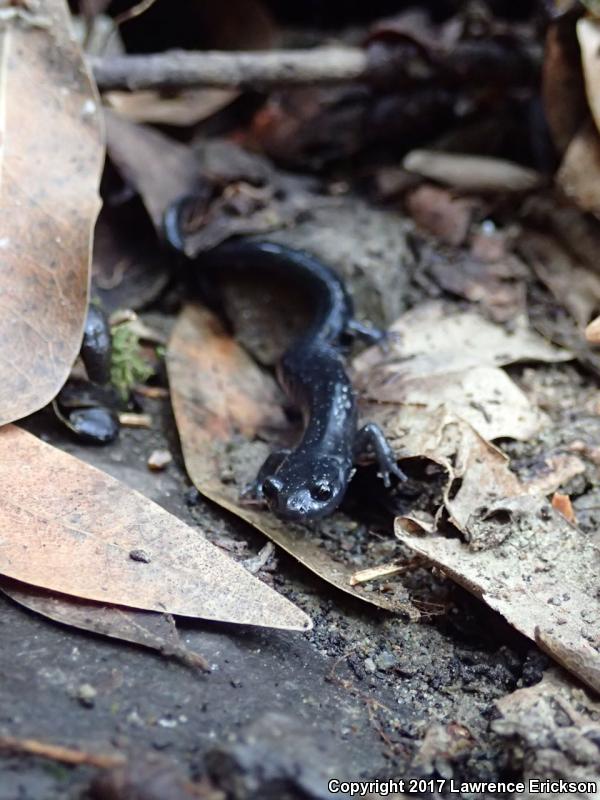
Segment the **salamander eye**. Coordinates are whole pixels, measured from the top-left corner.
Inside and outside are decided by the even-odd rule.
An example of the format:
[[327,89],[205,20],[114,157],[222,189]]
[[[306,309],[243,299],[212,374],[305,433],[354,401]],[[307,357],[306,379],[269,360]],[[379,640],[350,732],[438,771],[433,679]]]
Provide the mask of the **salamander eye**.
[[333,495],[333,489],[330,483],[324,480],[320,480],[312,485],[310,488],[310,493],[313,499],[317,501],[324,502],[330,500]]
[[274,501],[278,496],[283,486],[282,482],[276,478],[271,477],[265,479],[262,485],[262,492],[265,497],[269,500]]

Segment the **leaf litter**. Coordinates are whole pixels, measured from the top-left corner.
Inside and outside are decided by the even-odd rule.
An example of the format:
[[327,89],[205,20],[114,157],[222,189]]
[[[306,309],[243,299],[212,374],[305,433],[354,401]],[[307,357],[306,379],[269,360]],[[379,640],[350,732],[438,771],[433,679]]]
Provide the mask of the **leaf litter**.
[[[499,367],[481,367],[482,363],[505,365],[525,359],[562,360],[569,355],[536,338],[524,324],[509,333],[469,312],[447,312],[436,303],[408,313],[391,327],[398,335],[385,359],[373,349],[356,359],[357,381],[367,402],[363,413],[380,423],[398,454],[429,459],[443,467],[448,475],[442,502],[434,515],[405,514],[396,518],[396,536],[415,556],[425,558],[483,600],[592,688],[600,689],[600,643],[593,623],[600,617],[600,600],[597,589],[600,549],[548,503],[545,496],[585,468],[574,453],[548,463],[547,474],[524,485],[510,469],[507,457],[489,441],[494,438],[530,438],[547,424],[549,419],[539,412]],[[481,369],[499,372],[513,386],[525,415],[511,401],[511,392],[498,393],[503,413],[495,412],[494,394],[478,393],[476,409],[466,406],[465,376],[475,372],[479,386]]]
[[281,393],[272,377],[258,366],[225,331],[222,325],[210,311],[189,304],[181,314],[175,326],[166,355],[173,407],[188,475],[202,494],[253,525],[307,567],[338,588],[377,606],[418,616],[400,583],[396,594],[366,590],[359,584],[353,584],[352,579],[355,569],[341,560],[340,553],[323,548],[322,537],[328,534],[336,540],[352,526],[352,522],[339,513],[315,527],[281,522],[269,512],[243,503],[240,498],[243,489],[254,477],[269,450],[264,441],[273,441],[273,433],[290,431],[282,409]]
[[475,311],[461,311],[438,302],[420,305],[404,315],[389,328],[392,336],[388,353],[383,359],[375,347],[358,356],[354,363],[357,385],[365,400],[383,404],[418,406],[434,410],[442,406],[468,422],[485,438],[491,440],[503,437],[527,439],[548,421],[500,366],[530,360],[551,362],[571,359],[570,353],[550,345],[530,330],[525,320],[517,319],[511,331],[492,322]]
[[[0,136],[0,204],[3,223],[1,240],[0,334],[2,341],[0,397],[0,424],[14,421],[43,407],[54,397],[66,379],[80,347],[88,297],[91,234],[100,205],[98,190],[105,153],[99,99],[86,71],[84,61],[71,32],[68,10],[62,0],[50,0],[43,4],[43,19],[15,17],[2,23],[0,31]],[[39,110],[44,109],[44,125],[39,122]]]
[[[585,689],[575,684],[565,672],[555,667],[545,670],[541,681],[532,686],[520,688],[495,702],[499,716],[490,723],[493,731],[499,736],[513,766],[523,771],[523,778],[528,788],[530,780],[592,781],[597,783],[600,779],[596,741],[600,735],[599,715],[600,705]],[[531,798],[540,795],[526,790],[523,796]]]
[[[154,503],[105,474],[15,426],[5,426],[0,432],[0,481],[4,492],[0,510],[0,573],[24,583],[94,601],[192,617],[304,631],[310,627],[310,620],[301,610],[255,578],[210,543],[200,533],[182,523]],[[141,550],[149,555],[143,561],[132,555]]]
[[[479,311],[449,311],[441,304],[426,306],[397,324],[408,345],[394,343],[386,357],[372,350],[354,362],[366,417],[380,420],[400,456],[413,464],[434,463],[446,475],[436,508],[423,503],[397,517],[403,553],[422,547],[429,555],[360,569],[365,562],[339,557],[355,522],[340,515],[317,531],[273,531],[272,537],[341,588],[393,577],[428,559],[468,587],[589,685],[598,688],[598,643],[591,626],[598,612],[592,566],[597,564],[597,534],[585,539],[573,524],[575,504],[559,490],[572,479],[585,477],[588,450],[543,451],[530,475],[517,477],[495,441],[542,439],[550,418],[513,379],[520,370],[501,368],[528,361],[550,364],[576,357],[586,363],[576,337],[598,309],[595,238],[578,235],[586,219],[580,213],[556,230],[542,244],[527,227],[522,237],[531,247],[525,258],[540,283],[554,296],[555,306],[540,302],[543,315],[562,307],[574,322],[567,336],[552,339],[567,345],[567,350],[551,347],[530,332],[523,313],[532,276],[505,253],[489,259],[496,238],[474,232],[484,214],[500,212],[501,203],[471,199],[465,192],[528,192],[546,182],[546,177],[513,161],[439,149],[435,140],[405,157],[412,176],[396,165],[389,168],[400,177],[394,192],[415,187],[417,173],[451,186],[450,191],[422,184],[406,202],[420,227],[457,250],[444,252],[426,270],[442,290],[479,306]],[[292,428],[282,412],[282,397],[271,377],[248,361],[211,315],[187,308],[180,317],[168,359],[187,467],[201,490],[265,531],[274,520],[239,502],[239,490],[251,478],[274,442],[288,439]],[[222,170],[228,159],[223,153],[243,152],[230,142],[221,142],[221,168],[213,175],[206,167],[206,142],[183,148],[154,130],[137,126],[125,131],[118,117],[111,133],[112,160],[131,189],[138,190],[159,232],[165,203],[192,187],[207,192],[199,214],[203,224],[190,245],[195,254],[234,233],[270,231],[304,216],[308,194],[284,204],[267,164],[235,174]],[[576,23],[584,69],[579,66],[579,50],[565,45],[563,18],[548,25],[543,98],[558,152],[565,157],[557,181],[579,206],[597,213],[598,136],[581,101],[584,76],[590,108],[596,121],[597,22],[585,16]],[[547,708],[568,716],[567,732],[580,755],[576,775],[587,775],[586,737],[597,739],[594,727],[581,729],[591,706],[564,696],[554,677],[497,703],[503,718],[493,722],[516,763],[526,755],[529,773],[546,777],[544,745],[560,736],[565,721],[559,713],[539,734],[538,701],[550,686]],[[56,618],[80,615],[83,628],[87,608],[98,606],[95,624],[161,650],[169,635],[169,616],[112,607],[23,586],[12,595]],[[191,90],[174,99],[144,92],[120,96],[135,118],[185,124],[187,95],[200,97],[203,90]],[[466,727],[441,725],[430,728],[415,762],[425,771],[435,769],[437,754],[474,743]],[[305,93],[309,134],[304,145],[336,138],[326,113],[315,118],[314,107],[318,92]],[[395,610],[411,611],[400,582],[390,605],[390,584],[379,594],[371,585],[359,596]],[[154,563],[153,548],[146,543],[129,550],[129,560],[145,567]],[[200,357],[200,373],[207,385],[182,372],[199,368],[197,348],[209,341],[209,353]],[[432,63],[438,45],[434,36],[418,45]],[[553,767],[553,774],[570,779],[568,758]],[[268,122],[263,109],[256,116],[253,135]],[[267,550],[247,563],[253,569],[270,558]],[[284,131],[279,146],[282,160],[291,155]],[[347,139],[357,149],[361,140],[349,129]],[[275,100],[285,107],[285,98],[266,98],[272,114]],[[529,199],[535,203],[552,194],[544,190]],[[403,36],[401,22],[388,23]],[[527,727],[531,712],[536,726]],[[551,494],[553,510],[544,498]]]
[[173,617],[167,614],[97,603],[38,588],[9,579],[5,577],[0,577],[0,590],[17,603],[54,621],[104,636],[117,639],[155,650],[168,657],[176,658],[185,664],[208,671],[209,666],[203,656],[188,649],[181,640]]

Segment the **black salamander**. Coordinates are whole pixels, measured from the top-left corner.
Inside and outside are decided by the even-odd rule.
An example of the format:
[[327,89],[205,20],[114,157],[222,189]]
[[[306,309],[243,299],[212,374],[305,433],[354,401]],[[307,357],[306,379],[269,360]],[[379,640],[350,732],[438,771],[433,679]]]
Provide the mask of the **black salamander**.
[[[308,253],[266,241],[238,239],[225,242],[197,259],[205,279],[214,270],[255,270],[265,275],[279,273],[298,283],[309,295],[315,313],[308,328],[285,352],[278,366],[278,378],[289,399],[301,410],[305,430],[295,449],[274,451],[265,461],[252,487],[253,497],[266,502],[271,511],[284,520],[305,522],[320,519],[332,513],[341,503],[354,470],[355,458],[370,451],[377,460],[384,485],[389,486],[392,473],[401,481],[406,480],[382,431],[376,424],[370,422],[358,431],[356,397],[344,366],[343,345],[348,336],[361,336],[371,341],[381,341],[386,335],[356,321],[353,316],[353,305],[342,281],[332,270]],[[165,235],[170,245],[180,252],[185,252],[185,241],[181,228],[181,220],[187,200],[183,199],[169,208],[165,217]]]

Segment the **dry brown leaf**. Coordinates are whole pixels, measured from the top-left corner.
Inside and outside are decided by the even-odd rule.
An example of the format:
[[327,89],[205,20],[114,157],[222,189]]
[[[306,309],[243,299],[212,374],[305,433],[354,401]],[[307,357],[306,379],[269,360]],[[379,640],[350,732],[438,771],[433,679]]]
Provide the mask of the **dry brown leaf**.
[[479,436],[465,424],[456,425],[456,432],[461,436],[453,459],[452,476],[459,479],[457,492],[453,482],[449,482],[444,495],[444,504],[449,516],[449,521],[461,531],[473,550],[486,549],[496,543],[498,535],[505,536],[505,530],[497,525],[497,516],[504,513],[498,510],[498,504],[521,493],[522,489],[517,478],[510,470],[506,456]]
[[522,361],[558,362],[573,359],[569,351],[552,346],[531,330],[525,319],[518,319],[509,330],[491,322],[477,312],[471,311],[459,311],[440,302],[431,302],[419,305],[405,314],[390,327],[391,338],[389,354],[383,359],[380,348],[371,348],[354,361],[355,369],[359,371],[377,365],[382,371],[395,375],[400,369],[405,377],[428,376],[457,372],[482,366],[501,366]]
[[140,215],[129,215],[128,210],[121,205],[117,208],[105,207],[101,213],[95,228],[92,269],[92,294],[100,299],[103,306],[109,313],[117,309],[138,309],[144,307],[157,298],[168,282],[170,275],[170,263],[164,252],[157,248],[155,233],[149,223],[140,229]]
[[552,507],[566,519],[569,523],[576,524],[576,516],[571,501],[570,496],[568,495],[555,492],[551,499]]
[[389,373],[382,376],[377,370],[367,371],[357,376],[357,384],[365,399],[402,406],[407,405],[417,405],[431,411],[442,406],[470,424],[485,439],[492,440],[503,437],[525,440],[534,435],[548,421],[546,416],[534,406],[503,370],[493,367],[479,367],[461,371],[422,377],[404,378],[401,363],[395,376]]
[[526,228],[519,238],[518,247],[524,258],[532,267],[540,281],[546,285],[557,301],[563,305],[580,327],[587,325],[593,313],[600,305],[600,274],[582,266],[554,237]]
[[524,394],[498,366],[521,360],[562,360],[569,357],[566,352],[550,346],[520,321],[511,333],[476,313],[448,311],[439,302],[419,306],[401,317],[390,329],[398,335],[390,341],[390,352],[384,356],[379,348],[371,348],[355,360],[356,383],[366,400],[395,405],[400,415],[404,405],[419,405],[432,411],[442,407],[465,420],[486,439],[507,437],[527,439],[546,422],[545,416],[531,404]]
[[[502,452],[483,438],[467,423],[450,412],[443,406],[426,413],[421,406],[405,405],[393,408],[373,401],[364,408],[364,414],[381,426],[395,451],[407,456],[425,458],[443,467],[448,475],[443,493],[443,503],[436,513],[438,519],[442,516],[460,529],[474,548],[485,548],[496,535],[498,528],[494,523],[494,507],[499,500],[521,494],[524,490],[515,475],[510,471],[507,458]],[[409,530],[432,532],[435,528],[433,519],[412,514],[402,518]]]
[[459,190],[478,192],[520,192],[529,191],[540,186],[542,182],[542,176],[533,170],[512,162],[490,157],[429,150],[413,150],[406,155],[402,166],[408,171],[439,182]]
[[524,221],[531,224],[538,230],[551,231],[563,246],[575,256],[582,265],[594,271],[597,269],[598,259],[597,255],[600,248],[600,222],[591,215],[585,215],[565,197],[554,191],[533,195],[526,200],[521,210]]
[[591,212],[600,218],[600,136],[592,120],[587,120],[578,131],[568,147],[556,176],[557,182],[565,194],[573,200],[582,210]]
[[[281,395],[271,376],[261,370],[224,330],[214,314],[195,306],[187,306],[178,319],[167,351],[167,362],[173,407],[188,475],[203,494],[256,527],[307,567],[340,589],[380,607],[416,615],[404,595],[387,594],[351,585],[352,567],[336,560],[319,544],[310,528],[297,524],[282,522],[269,512],[240,503],[240,493],[245,483],[253,479],[268,451],[255,436],[270,429],[287,427],[281,404]],[[237,475],[231,473],[237,456],[240,463]]]
[[17,603],[54,621],[98,634],[157,650],[166,656],[172,656],[189,665],[198,667],[205,670],[209,669],[207,662],[202,656],[187,649],[180,638],[173,618],[169,615],[154,612],[102,604],[48,591],[0,576],[0,590]]
[[425,184],[418,187],[407,195],[406,200],[407,210],[418,226],[435,236],[443,242],[455,246],[463,244],[467,237],[476,206],[476,201],[467,199],[454,197],[448,190],[429,184]]
[[118,91],[108,92],[103,95],[103,101],[112,110],[121,116],[137,123],[148,123],[187,126],[203,121],[224,108],[239,96],[239,92],[232,89],[197,89],[183,90],[174,96],[166,96],[157,91],[143,90],[132,92],[122,92]]
[[600,692],[600,640],[596,621],[600,618],[600,598],[598,594],[598,576],[600,569],[600,550],[541,498],[522,495],[499,500],[490,504],[486,513],[488,523],[496,528],[495,536],[487,537],[487,549],[477,549],[481,543],[467,544],[455,538],[447,539],[440,535],[414,535],[400,518],[396,523],[396,532],[399,539],[415,553],[435,564],[452,578],[500,613],[518,630],[533,640],[544,640],[546,651],[593,689]]
[[587,113],[587,106],[581,66],[581,58],[571,18],[557,21],[549,26],[546,37],[544,58],[542,68],[542,96],[545,114],[555,146],[560,154],[564,153]]
[[[0,506],[0,573],[25,583],[86,599],[173,614],[303,631],[311,627],[308,617],[293,604],[256,579],[212,545],[196,530],[192,529],[143,496],[105,474],[16,427],[7,426],[0,430],[0,484],[4,491]],[[142,550],[148,555],[143,561],[135,558],[132,553]]]
[[574,477],[585,472],[585,464],[575,455],[564,453],[547,456],[544,460],[537,461],[534,466],[535,471],[523,481],[523,486],[529,494],[550,495]]
[[71,32],[69,13],[64,0],[48,0],[39,6],[40,18],[19,19],[19,5],[14,6],[15,17],[3,21],[0,33],[0,103],[2,110],[0,122],[1,222],[0,338],[2,342],[0,394],[0,425],[22,417],[46,405],[64,384],[80,347],[88,295],[91,232],[100,206],[98,189],[104,154],[99,102]]
[[[510,253],[495,261],[482,259],[474,254],[460,250],[453,253],[432,252],[427,264],[427,271],[438,285],[448,292],[464,298],[483,307],[488,317],[497,322],[504,322],[522,316],[526,307],[526,287],[524,279],[528,272],[527,267]],[[484,250],[482,243],[492,238],[480,236],[476,241],[479,250]]]
[[597,317],[589,323],[586,328],[585,332],[585,336],[588,342],[593,345],[597,345],[600,344],[600,317]]
[[106,109],[105,113],[108,154],[126,181],[137,190],[157,231],[162,234],[163,218],[166,208],[179,197],[197,190],[202,181],[199,163],[190,148],[165,136],[158,131],[146,126],[136,124]]
[[584,16],[577,21],[576,30],[581,52],[581,58],[585,83],[585,88],[588,102],[597,130],[600,131],[600,20]]

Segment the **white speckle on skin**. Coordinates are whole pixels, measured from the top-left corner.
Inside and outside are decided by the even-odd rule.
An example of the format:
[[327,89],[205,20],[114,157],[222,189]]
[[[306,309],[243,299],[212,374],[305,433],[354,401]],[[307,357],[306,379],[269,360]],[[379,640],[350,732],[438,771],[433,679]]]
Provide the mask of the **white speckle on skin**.
[[10,237],[1,237],[0,240],[0,249],[6,249],[9,247],[10,243]]

